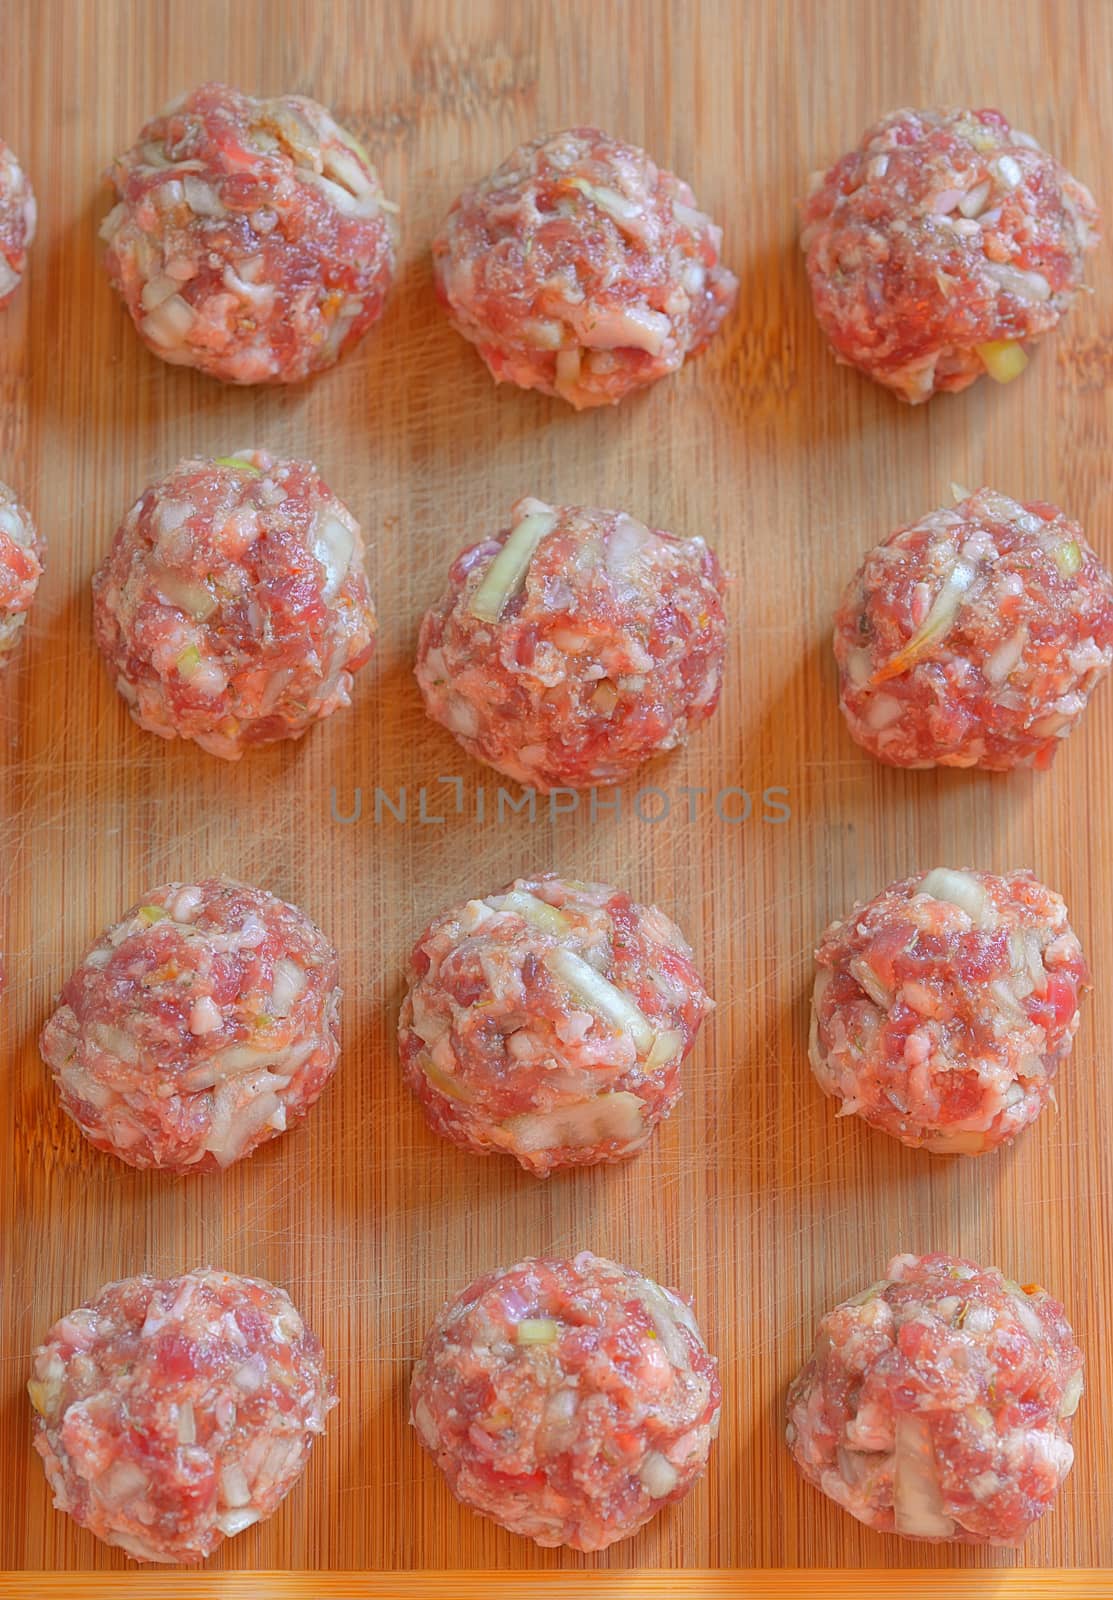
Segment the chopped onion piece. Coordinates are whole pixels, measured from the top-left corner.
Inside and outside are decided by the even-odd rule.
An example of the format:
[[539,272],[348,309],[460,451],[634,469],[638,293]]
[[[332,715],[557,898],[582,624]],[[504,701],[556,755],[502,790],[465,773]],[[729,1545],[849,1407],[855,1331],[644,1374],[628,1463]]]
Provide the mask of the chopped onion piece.
[[617,224],[631,224],[641,217],[641,207],[617,191],[608,187],[594,184],[583,178],[574,178],[570,180],[571,186],[577,189],[587,198],[610,216]]
[[180,1444],[196,1444],[196,1430],[194,1409],[191,1401],[187,1400],[179,1406],[177,1420],[177,1434]]
[[966,912],[977,927],[985,927],[993,909],[981,884],[969,873],[952,869],[938,868],[926,874],[914,892],[955,905]]
[[[987,261],[982,264],[984,272],[997,283],[1003,291],[1025,301],[1045,301],[1050,298],[1051,291],[1049,282],[1044,275],[1036,271],[1021,269],[1011,265]],[[989,346],[982,345],[977,348],[989,367],[989,362],[983,353]],[[1008,344],[1012,341],[994,341],[990,343]],[[1006,378],[998,381],[1010,381]]]
[[282,1018],[287,1017],[307,985],[307,976],[304,970],[289,958],[281,957],[275,962],[270,1003],[272,1015]]
[[47,1416],[53,1412],[62,1393],[62,1384],[60,1380],[45,1380],[31,1379],[26,1386],[32,1406],[40,1415]]
[[243,1468],[237,1463],[226,1463],[221,1470],[220,1483],[222,1501],[227,1506],[235,1508],[248,1505],[251,1499],[251,1494]]
[[954,1520],[945,1514],[930,1427],[923,1417],[903,1413],[895,1418],[895,1446],[893,1492],[894,1529],[898,1533],[927,1538],[949,1539],[954,1533]]
[[118,1460],[103,1473],[93,1481],[92,1487],[98,1499],[111,1508],[119,1507],[129,1500],[147,1490],[149,1486],[149,1480],[145,1471],[135,1461]]
[[326,578],[323,594],[326,600],[331,600],[337,593],[351,565],[355,548],[353,531],[333,515],[326,514],[317,524],[314,536],[313,555],[325,570]]
[[515,913],[527,922],[544,932],[559,936],[568,932],[570,925],[569,919],[557,908],[525,891],[513,890],[491,902],[497,910]]
[[957,557],[951,571],[936,597],[923,623],[902,648],[874,674],[874,682],[881,682],[898,675],[912,665],[928,648],[946,635],[954,624],[964,597],[977,577],[977,567],[962,558]]
[[570,990],[574,996],[591,1010],[622,1031],[629,1032],[640,1055],[648,1053],[655,1042],[656,1030],[633,1002],[578,955],[568,949],[556,949],[544,955],[544,964],[552,976]]
[[656,1499],[664,1498],[674,1490],[679,1480],[679,1474],[670,1462],[659,1451],[649,1451],[636,1474],[651,1496]]
[[534,513],[525,516],[512,530],[497,556],[492,561],[471,600],[469,609],[474,617],[490,623],[497,622],[505,605],[517,593],[525,578],[534,555],[540,543],[556,525],[557,517],[550,513]]
[[515,1329],[516,1343],[528,1345],[548,1344],[556,1342],[559,1337],[559,1327],[555,1321],[545,1318],[526,1318],[518,1322]]
[[1014,632],[992,651],[985,662],[984,675],[989,682],[995,685],[1004,683],[1023,656],[1029,637],[1027,625],[1022,623]]
[[523,1153],[567,1147],[576,1148],[611,1140],[626,1144],[644,1138],[646,1132],[642,1114],[642,1102],[629,1091],[601,1094],[588,1101],[547,1112],[524,1113],[505,1120],[500,1126],[512,1143],[512,1148]]
[[976,346],[976,351],[990,376],[999,383],[1004,384],[1011,382],[1023,372],[1028,364],[1028,358],[1020,344],[1014,341],[991,341]]
[[207,584],[198,580],[162,567],[151,574],[153,588],[160,600],[181,610],[194,620],[206,621],[218,607],[218,602]]
[[970,219],[976,218],[983,210],[990,191],[991,183],[987,179],[967,192],[958,203],[958,209],[963,217]]
[[891,1003],[892,996],[868,961],[861,957],[857,957],[849,964],[849,974],[872,1001],[882,1009],[887,1009]]
[[216,1525],[228,1537],[234,1536],[261,1520],[262,1512],[245,1507],[219,1513],[215,1519]]
[[422,1052],[418,1060],[418,1065],[429,1083],[447,1097],[465,1103],[472,1103],[478,1098],[471,1089],[437,1067],[426,1052]]
[[682,1050],[685,1041],[683,1032],[675,1030],[664,1030],[658,1033],[644,1064],[645,1072],[651,1072],[670,1061]]
[[1084,1384],[1082,1371],[1078,1370],[1067,1380],[1059,1408],[1059,1416],[1064,1419],[1073,1416],[1077,1411],[1084,1389]]

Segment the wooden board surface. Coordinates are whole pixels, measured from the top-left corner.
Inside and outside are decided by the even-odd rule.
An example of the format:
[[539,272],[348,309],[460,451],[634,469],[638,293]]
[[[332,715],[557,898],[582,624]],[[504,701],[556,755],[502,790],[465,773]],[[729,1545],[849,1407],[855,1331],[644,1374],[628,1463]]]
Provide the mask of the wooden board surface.
[[[52,1319],[112,1277],[212,1263],[286,1284],[326,1343],[343,1399],[303,1481],[272,1521],[223,1546],[214,1568],[1002,1567],[1019,1556],[924,1547],[868,1533],[799,1481],[782,1442],[782,1398],[822,1312],[908,1248],[960,1251],[1060,1292],[1090,1357],[1075,1475],[1022,1557],[1030,1567],[1113,1566],[1110,1232],[1113,693],[1107,686],[1051,775],[1000,777],[882,771],[852,745],[839,719],[827,633],[838,592],[867,546],[944,499],[951,480],[1062,502],[1113,559],[1110,249],[1095,258],[1088,295],[1021,381],[908,410],[830,361],[813,321],[794,240],[793,201],[811,167],[831,161],[876,114],[903,102],[997,104],[1062,156],[1113,210],[1113,7],[1101,1],[633,0],[398,0],[330,5],[301,0],[6,0],[0,132],[21,154],[39,193],[42,222],[26,287],[0,323],[0,475],[21,489],[50,542],[49,567],[20,664],[5,677],[1,717],[7,978],[0,1095],[0,1568],[120,1570],[126,1563],[50,1509],[22,1390],[29,1349]],[[666,822],[601,814],[476,821],[477,791],[495,786],[423,717],[410,669],[417,623],[457,548],[498,527],[520,493],[623,507],[658,525],[708,536],[733,570],[733,642],[724,702],[711,728],[648,777],[673,803]],[[399,1082],[392,1040],[404,952],[427,918],[447,902],[542,868],[611,879],[664,906],[692,936],[720,1006],[690,1064],[683,1105],[635,1164],[535,1181],[502,1161],[473,1159],[434,1140]],[[596,1559],[538,1550],[457,1508],[406,1427],[406,1381],[424,1329],[448,1293],[496,1263],[588,1246],[688,1289],[724,1373],[723,1431],[705,1484],[633,1540]],[[101,272],[95,229],[108,204],[99,174],[159,104],[207,77],[318,96],[366,141],[403,216],[402,270],[384,322],[336,372],[292,392],[235,392],[153,360],[140,346]],[[153,884],[216,870],[256,881],[308,908],[343,950],[346,1044],[340,1075],[308,1125],[221,1177],[180,1180],[132,1172],[88,1150],[57,1109],[34,1043],[55,991],[89,939]],[[178,458],[257,444],[315,459],[367,529],[383,636],[353,707],[302,743],[230,766],[134,729],[94,655],[88,579],[126,505]],[[1098,977],[1058,1106],[1012,1151],[978,1162],[938,1161],[834,1118],[805,1065],[810,949],[829,918],[895,877],[939,863],[1033,868],[1066,895]],[[455,193],[527,135],[595,120],[682,172],[726,230],[726,257],[743,280],[739,312],[698,366],[613,413],[576,416],[555,401],[496,389],[435,308],[426,247]],[[719,819],[713,797],[728,786],[750,791],[756,814],[743,825]],[[374,787],[409,796],[409,821],[374,820]],[[788,789],[791,820],[761,821],[766,786]]]
[[[972,1572],[960,1569],[913,1572],[900,1568],[870,1572],[828,1569],[803,1573],[788,1570],[678,1571],[610,1570],[602,1587],[598,1575],[590,1571],[537,1572],[429,1571],[378,1573],[169,1572],[148,1569],[126,1575],[126,1600],[257,1600],[262,1591],[268,1600],[487,1600],[493,1592],[499,1600],[597,1600],[602,1591],[608,1600],[799,1600],[819,1594],[829,1600],[923,1600],[1013,1600],[1113,1600],[1113,1573],[1057,1569]],[[0,1574],[0,1600],[117,1600],[122,1579],[115,1573]]]

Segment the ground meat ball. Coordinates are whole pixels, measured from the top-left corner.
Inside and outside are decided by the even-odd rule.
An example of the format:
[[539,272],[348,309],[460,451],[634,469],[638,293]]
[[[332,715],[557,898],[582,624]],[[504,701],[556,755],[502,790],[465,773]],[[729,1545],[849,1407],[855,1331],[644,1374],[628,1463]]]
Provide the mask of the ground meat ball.
[[7,485],[0,481],[0,668],[7,662],[18,641],[42,574],[45,549],[30,514]]
[[18,288],[26,268],[28,249],[34,239],[37,217],[36,202],[30,183],[11,149],[0,139],[0,308],[6,305]]
[[816,174],[802,214],[802,243],[817,317],[838,358],[915,404],[940,391],[960,391],[986,371],[1007,382],[1027,364],[1019,342],[1032,342],[1056,326],[1082,284],[1084,254],[1097,245],[1099,217],[1092,195],[1026,134],[1014,131],[997,110],[903,110],[889,114],[865,134],[860,144],[824,174]]
[[277,460],[264,451],[245,451],[227,459],[186,461],[148,489],[130,509],[93,581],[95,636],[136,722],[164,738],[190,738],[210,753],[234,761],[252,746],[297,737],[350,701],[352,676],[373,654],[376,621],[364,567],[364,546],[358,523],[309,462]]
[[619,783],[654,754],[673,749],[714,712],[720,695],[726,638],[725,578],[714,555],[700,538],[686,539],[646,527],[623,512],[551,505],[526,497],[512,506],[510,530],[465,550],[450,570],[448,590],[422,621],[416,675],[430,716],[452,732],[470,755],[537,791]]
[[1046,768],[1081,716],[1093,688],[1113,663],[1113,579],[1085,540],[1079,527],[1051,504],[1023,505],[985,488],[947,510],[943,508],[896,532],[870,553],[844,595],[834,631],[841,704],[853,737],[879,759],[901,767],[956,766],[1006,770],[1019,766]]
[[135,146],[116,160],[109,174],[119,201],[102,225],[108,271],[147,347],[163,359],[232,383],[293,383],[331,365],[379,318],[395,267],[391,212],[366,150],[315,101],[296,95],[260,101],[220,84],[205,84],[144,127]]
[[1090,985],[1088,968],[1062,899],[1024,870],[1004,875],[939,868],[898,882],[827,929],[818,950],[809,1059],[822,1089],[841,1101],[839,1116],[854,1114],[906,1144],[943,1153],[978,1154],[1001,1146],[1035,1120],[1051,1099],[1053,1078],[1071,1048],[1079,1023],[1079,1001]]
[[1082,1393],[1082,1356],[1062,1307],[1037,1284],[1022,1288],[999,1273],[947,1255],[901,1255],[890,1262],[886,1279],[831,1311],[820,1324],[814,1353],[789,1391],[787,1436],[794,1458],[806,1478],[868,1527],[929,1540],[1019,1546],[1034,1522],[1050,1508],[1073,1462],[1072,1419]]
[[203,1268],[165,1281],[143,1276],[115,1282],[55,1324],[34,1354],[29,1392],[35,1411],[35,1446],[43,1460],[56,1505],[101,1539],[143,1562],[194,1563],[209,1555],[222,1541],[270,1515],[302,1474],[315,1436],[323,1434],[326,1414],[337,1401],[319,1342],[306,1327],[286,1292],[261,1281]]
[[561,397],[578,409],[613,403],[677,370],[710,340],[733,305],[738,287],[736,277],[720,264],[721,230],[699,209],[688,185],[655,165],[645,152],[591,128],[576,128],[520,146],[492,175],[459,197],[432,246],[438,292],[459,332],[475,345],[495,379]]
[[584,1252],[570,1261],[530,1259],[479,1279],[444,1308],[428,1335],[412,1381],[411,1421],[460,1501],[539,1544],[595,1552],[638,1531],[662,1505],[683,1499],[706,1466],[719,1421],[720,1390],[716,1367],[685,1299],[631,1269]]
[[557,1167],[619,1161],[638,1151],[681,1096],[680,1069],[712,1004],[680,931],[659,909],[635,904],[627,894],[605,885],[566,881],[552,875],[518,880],[502,892],[452,908],[434,920],[413,949],[399,1028],[403,1072],[434,1130],[475,1153],[508,1152],[527,1170],[543,1177]]
[[303,912],[260,889],[210,878],[194,885],[172,884],[156,889],[94,943],[67,982],[40,1039],[41,1052],[54,1077],[63,1106],[93,1145],[135,1166],[187,1173],[224,1168],[299,1121],[316,1101],[335,1070],[339,1051],[338,953]]

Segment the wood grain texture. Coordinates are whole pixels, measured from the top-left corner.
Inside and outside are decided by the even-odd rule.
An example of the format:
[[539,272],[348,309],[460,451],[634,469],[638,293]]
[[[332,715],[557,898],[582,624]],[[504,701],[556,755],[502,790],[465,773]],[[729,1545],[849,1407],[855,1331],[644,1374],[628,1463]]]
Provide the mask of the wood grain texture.
[[[589,1572],[420,1572],[380,1574],[356,1573],[169,1573],[150,1570],[128,1574],[122,1589],[119,1575],[102,1573],[70,1574],[0,1575],[0,1600],[79,1600],[125,1593],[128,1600],[257,1600],[262,1591],[268,1600],[486,1600],[494,1593],[498,1600],[596,1600],[601,1591],[599,1576]],[[1100,1600],[1113,1598],[1113,1575],[1106,1572],[1069,1570],[971,1572],[959,1569],[913,1572],[901,1569],[869,1572],[830,1570],[808,1572],[767,1570],[690,1572],[611,1570],[604,1581],[607,1600],[806,1600],[819,1593],[830,1600],[951,1600],[958,1593],[966,1600]]]
[[[320,1334],[339,1376],[342,1402],[305,1478],[272,1521],[223,1546],[214,1569],[613,1569],[612,1594],[796,1593],[772,1575],[741,1591],[703,1574],[645,1582],[617,1574],[636,1568],[807,1567],[940,1569],[939,1587],[878,1575],[875,1593],[1039,1593],[1036,1576],[975,1590],[971,1567],[1113,1567],[1110,1221],[1113,693],[1107,686],[1049,776],[883,771],[852,745],[839,719],[828,633],[837,595],[866,547],[944,499],[951,480],[1061,502],[1113,559],[1110,249],[1099,252],[1087,295],[1020,381],[907,410],[830,360],[813,320],[794,240],[793,203],[810,169],[834,159],[878,113],[907,102],[997,104],[1064,158],[1113,210],[1113,8],[1099,0],[557,0],[237,0],[5,0],[1,130],[33,176],[43,218],[27,283],[0,325],[0,475],[21,490],[49,540],[49,568],[19,665],[6,676],[0,714],[7,971],[0,1111],[0,1568],[109,1570],[105,1585],[11,1578],[0,1593],[257,1593],[258,1586],[118,1577],[126,1562],[50,1509],[22,1390],[29,1350],[52,1319],[114,1277],[212,1263],[286,1284]],[[457,549],[496,527],[521,493],[623,507],[658,525],[708,536],[734,572],[734,637],[724,702],[711,728],[647,777],[673,800],[665,823],[612,814],[476,822],[476,793],[493,783],[424,718],[410,673],[417,623]],[[536,1182],[503,1161],[475,1159],[435,1141],[399,1082],[392,1037],[405,950],[441,905],[547,867],[616,881],[665,907],[690,932],[720,1006],[690,1064],[683,1104],[636,1163]],[[406,1380],[424,1330],[447,1294],[493,1264],[590,1246],[690,1291],[724,1376],[723,1430],[706,1483],[632,1541],[594,1559],[536,1549],[457,1508],[406,1426]],[[401,275],[383,323],[336,372],[289,392],[236,392],[156,361],[140,347],[99,266],[100,173],[162,102],[210,76],[256,91],[313,93],[364,138],[403,217]],[[906,1249],[951,1249],[1047,1284],[1064,1298],[1090,1360],[1075,1474],[1023,1555],[921,1547],[868,1533],[799,1481],[782,1442],[782,1398],[822,1312]],[[341,946],[347,997],[340,1075],[308,1125],[227,1174],[188,1181],[135,1173],[89,1150],[57,1110],[34,1041],[56,990],[89,940],[154,883],[216,871],[256,881],[306,907]],[[366,527],[383,638],[354,705],[304,742],[228,765],[134,729],[95,657],[88,579],[126,505],[179,458],[257,444],[313,458]],[[1010,1152],[977,1162],[933,1160],[832,1116],[805,1064],[810,950],[828,919],[898,876],[942,862],[1001,870],[1028,864],[1066,895],[1098,977],[1058,1106]],[[739,312],[698,365],[613,413],[576,416],[555,401],[499,390],[435,309],[427,250],[432,230],[458,190],[537,130],[596,120],[681,172],[726,231],[726,258],[743,278]],[[267,1593],[431,1593],[424,1584],[277,1579]],[[756,817],[738,826],[717,819],[711,798],[728,784],[754,793]],[[409,821],[374,820],[373,788],[409,792]],[[761,790],[788,788],[791,821],[762,823]],[[824,1593],[865,1592],[863,1578],[823,1576]],[[331,820],[330,790],[345,813],[363,787],[362,821]],[[482,1578],[444,1580],[444,1593],[484,1593]],[[1065,1580],[1071,1593],[1108,1593],[1097,1577]],[[460,815],[442,776],[463,779]]]

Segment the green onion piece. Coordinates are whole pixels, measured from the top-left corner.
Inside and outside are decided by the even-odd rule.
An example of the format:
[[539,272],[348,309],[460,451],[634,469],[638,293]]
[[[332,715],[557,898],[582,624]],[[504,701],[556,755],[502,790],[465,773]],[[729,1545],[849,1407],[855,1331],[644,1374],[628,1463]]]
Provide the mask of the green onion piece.
[[962,558],[958,558],[941,588],[924,622],[903,647],[874,674],[873,683],[883,682],[907,670],[923,654],[950,631],[961,607],[963,598],[977,577],[977,568]]
[[512,530],[498,554],[492,561],[471,600],[469,610],[474,617],[490,623],[497,622],[507,602],[517,593],[524,582],[532,559],[541,541],[556,525],[556,515],[536,513],[525,517]]
[[1054,552],[1054,560],[1063,577],[1071,577],[1079,571],[1083,563],[1082,551],[1077,541],[1072,540],[1059,545]]
[[193,676],[198,670],[201,664],[201,656],[198,647],[191,644],[177,659],[176,664],[179,674],[187,679]]
[[557,1323],[551,1319],[537,1318],[525,1318],[516,1325],[516,1341],[520,1344],[533,1345],[554,1343],[559,1337],[559,1328]]
[[234,456],[214,458],[214,464],[244,472],[251,476],[258,477],[263,476],[260,468],[240,457]]
[[149,926],[169,917],[168,911],[163,907],[152,905],[141,906],[137,914],[140,921]]
[[1004,384],[1011,382],[1023,372],[1028,364],[1028,358],[1020,344],[1014,341],[992,341],[975,346],[976,352],[983,362],[989,374],[996,382]]

